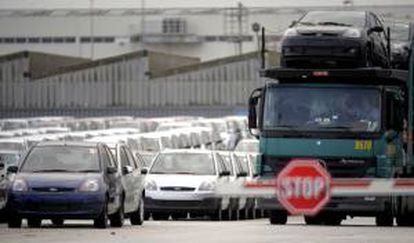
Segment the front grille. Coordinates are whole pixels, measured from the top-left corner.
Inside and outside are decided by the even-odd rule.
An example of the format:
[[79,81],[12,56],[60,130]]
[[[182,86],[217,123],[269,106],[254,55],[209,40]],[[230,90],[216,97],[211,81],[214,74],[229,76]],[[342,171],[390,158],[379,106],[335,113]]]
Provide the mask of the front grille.
[[51,202],[45,203],[39,203],[35,202],[37,203],[29,203],[28,202],[27,207],[30,211],[49,212],[63,212],[67,211],[78,210],[79,208],[79,206],[77,207],[71,204],[65,203],[64,202],[60,203],[49,203]]
[[71,192],[75,191],[75,188],[59,187],[35,187],[31,188],[32,191],[39,192],[55,193],[62,192]]
[[170,207],[180,208],[195,207],[200,206],[202,203],[202,201],[193,201],[187,200],[189,201],[168,200],[154,200],[152,203],[157,206]]
[[[332,177],[337,178],[361,178],[366,177],[370,168],[375,168],[376,164],[376,160],[373,158],[368,159],[366,158],[315,158],[323,161],[322,165],[326,168]],[[268,157],[264,156],[263,158],[264,164],[262,169],[264,175],[276,175],[290,162],[292,158],[282,158]]]
[[195,188],[191,187],[175,187],[172,186],[168,187],[161,187],[160,189],[163,191],[195,191]]

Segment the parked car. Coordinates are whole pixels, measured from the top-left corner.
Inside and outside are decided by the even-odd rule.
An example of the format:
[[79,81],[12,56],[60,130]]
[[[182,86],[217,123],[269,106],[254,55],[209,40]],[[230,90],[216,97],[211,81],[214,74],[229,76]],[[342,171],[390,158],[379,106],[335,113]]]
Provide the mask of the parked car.
[[8,225],[12,228],[21,227],[22,219],[28,219],[28,227],[40,227],[42,219],[51,219],[54,225],[62,225],[65,219],[93,219],[95,228],[106,228],[110,219],[112,226],[121,226],[120,221],[122,217],[122,188],[121,177],[116,163],[109,148],[105,145],[100,143],[72,142],[41,142],[31,148],[18,167],[14,166],[8,168],[8,172],[16,174],[9,188],[7,205],[9,214]]
[[391,39],[391,64],[393,68],[398,69],[408,70],[409,62],[409,57],[411,50],[411,46],[413,35],[413,23],[404,23],[398,22],[400,23],[393,23],[390,27],[391,33],[390,37]]
[[152,214],[153,220],[164,220],[168,219],[170,215],[175,219],[187,217],[187,213],[196,216],[208,215],[217,220],[221,220],[223,211],[228,209],[228,200],[215,197],[214,193],[215,187],[219,179],[226,179],[229,174],[223,162],[217,156],[214,152],[205,150],[166,150],[159,153],[153,162],[147,177],[147,181],[145,199],[145,210]]
[[375,14],[371,12],[361,11],[310,11],[297,21],[294,22],[284,33],[281,45],[281,66],[285,67],[300,68],[324,68],[328,67],[341,68],[368,67],[375,66],[387,68],[390,66],[387,44],[388,38],[382,20]]
[[144,168],[144,161],[139,157],[136,159],[126,144],[119,143],[117,144],[108,144],[116,159],[117,163],[117,169],[121,176],[122,189],[121,208],[118,217],[115,221],[111,221],[111,225],[116,226],[122,226],[125,216],[129,217],[132,225],[142,225],[144,220],[144,196],[145,192],[144,188],[145,184],[145,176],[148,170]]

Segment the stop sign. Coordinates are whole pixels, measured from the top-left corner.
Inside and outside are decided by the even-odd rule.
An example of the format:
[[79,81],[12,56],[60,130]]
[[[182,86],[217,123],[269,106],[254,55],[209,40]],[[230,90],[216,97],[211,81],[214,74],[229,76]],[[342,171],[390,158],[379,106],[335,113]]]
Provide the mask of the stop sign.
[[318,160],[306,159],[294,159],[280,172],[277,178],[278,198],[281,204],[292,214],[297,214],[314,215],[330,200],[330,187],[331,177],[324,167],[323,168]]

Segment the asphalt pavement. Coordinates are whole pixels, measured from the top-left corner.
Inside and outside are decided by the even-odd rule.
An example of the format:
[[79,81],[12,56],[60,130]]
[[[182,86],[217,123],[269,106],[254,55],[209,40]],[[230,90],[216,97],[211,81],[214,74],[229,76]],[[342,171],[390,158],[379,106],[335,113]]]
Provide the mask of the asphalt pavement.
[[8,243],[17,242],[34,242],[38,243],[59,242],[73,242],[80,243],[85,242],[89,243],[96,242],[129,242],[133,243],[152,242],[189,242],[193,243],[222,242],[247,242],[251,243],[262,242],[283,242],[296,243],[316,242],[320,243],[327,242],[373,242],[377,243],[386,242],[396,243],[401,242],[414,242],[414,228],[398,227],[376,227],[373,218],[357,218],[345,220],[341,226],[307,226],[301,217],[290,217],[287,225],[280,226],[270,225],[267,219],[216,222],[204,220],[160,221],[146,221],[143,226],[131,226],[128,221],[122,228],[94,229],[91,221],[67,221],[63,227],[53,227],[50,222],[45,220],[40,229],[29,228],[24,224],[21,229],[8,229],[6,224],[0,224],[0,242]]

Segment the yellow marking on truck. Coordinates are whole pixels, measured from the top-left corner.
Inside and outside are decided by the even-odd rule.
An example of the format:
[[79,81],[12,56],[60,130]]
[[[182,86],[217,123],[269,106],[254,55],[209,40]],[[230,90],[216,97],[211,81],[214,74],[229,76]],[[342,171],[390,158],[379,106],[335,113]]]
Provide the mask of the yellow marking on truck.
[[357,150],[368,150],[368,151],[372,149],[372,140],[356,140],[355,143],[354,149]]

